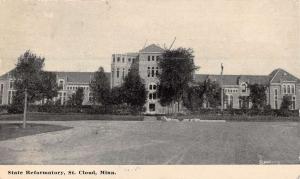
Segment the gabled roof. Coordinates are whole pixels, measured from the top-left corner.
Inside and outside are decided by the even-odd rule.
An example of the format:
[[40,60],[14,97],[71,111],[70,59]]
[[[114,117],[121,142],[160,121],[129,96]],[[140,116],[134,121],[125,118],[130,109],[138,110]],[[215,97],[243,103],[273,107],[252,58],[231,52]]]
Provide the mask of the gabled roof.
[[165,50],[158,46],[159,45],[152,44],[148,46],[139,51],[141,53],[163,53]]
[[278,68],[271,72],[269,76],[270,76],[270,83],[279,83],[283,81],[293,81],[300,82],[300,80],[298,78],[284,70],[280,68]]
[[[269,76],[257,75],[223,75],[223,84],[226,85],[239,85],[240,82],[246,82],[249,84],[256,84],[254,83],[261,84],[268,84],[269,80]],[[195,74],[194,82],[203,82],[207,79],[210,79],[211,81],[215,81],[220,84],[221,84],[221,75],[202,74]]]
[[[56,73],[57,77],[59,78],[63,78],[67,80],[67,82],[72,83],[90,83],[91,79],[92,80],[94,73],[95,72],[53,72]],[[106,71],[106,75],[109,80],[110,80],[110,73],[107,73]]]

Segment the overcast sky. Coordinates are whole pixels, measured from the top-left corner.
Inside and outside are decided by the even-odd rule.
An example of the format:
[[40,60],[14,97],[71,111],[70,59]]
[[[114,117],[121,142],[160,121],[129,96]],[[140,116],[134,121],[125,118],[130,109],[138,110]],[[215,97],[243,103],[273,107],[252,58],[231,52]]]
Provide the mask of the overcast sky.
[[46,70],[75,71],[95,71],[99,66],[103,66],[106,71],[110,71],[111,53],[134,52],[140,50],[147,41],[148,45],[152,43],[169,46],[176,35],[175,48],[180,46],[193,48],[195,52],[195,63],[202,68],[197,73],[220,73],[220,63],[224,62],[224,74],[268,74],[274,69],[280,67],[300,77],[300,0],[294,0],[151,0],[35,0],[0,0],[0,75],[13,68],[18,57],[28,49],[37,54],[46,57]]

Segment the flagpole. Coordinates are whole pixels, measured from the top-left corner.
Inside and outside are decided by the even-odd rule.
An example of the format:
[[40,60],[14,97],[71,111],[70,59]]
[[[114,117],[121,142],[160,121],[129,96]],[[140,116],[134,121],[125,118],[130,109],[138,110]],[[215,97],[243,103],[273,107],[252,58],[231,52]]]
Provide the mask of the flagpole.
[[221,62],[221,112],[223,115],[223,105],[224,107],[223,100],[223,65]]

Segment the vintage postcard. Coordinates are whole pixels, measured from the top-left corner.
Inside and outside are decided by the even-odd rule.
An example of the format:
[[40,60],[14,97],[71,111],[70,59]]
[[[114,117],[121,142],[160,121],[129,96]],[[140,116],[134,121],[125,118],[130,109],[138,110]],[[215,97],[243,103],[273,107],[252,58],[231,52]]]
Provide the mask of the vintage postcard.
[[300,178],[300,0],[91,0],[0,0],[0,179],[29,178],[218,178]]

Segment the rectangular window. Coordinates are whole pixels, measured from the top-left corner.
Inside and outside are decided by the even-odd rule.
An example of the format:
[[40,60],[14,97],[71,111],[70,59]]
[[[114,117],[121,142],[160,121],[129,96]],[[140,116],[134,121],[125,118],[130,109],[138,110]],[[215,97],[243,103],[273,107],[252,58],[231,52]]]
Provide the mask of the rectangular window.
[[154,67],[152,67],[152,77],[154,77]]
[[12,101],[12,91],[9,91],[8,94],[8,104],[10,105]]
[[124,56],[122,59],[123,64],[125,61]]
[[149,99],[152,99],[152,93],[149,93]]
[[119,78],[119,68],[117,68],[117,78]]
[[155,94],[157,93],[153,93],[153,99],[155,100],[157,95]]
[[159,74],[158,67],[156,67],[156,76],[160,75]]
[[149,62],[151,57],[149,56],[148,56],[148,60]]
[[13,89],[13,82],[14,81],[10,80],[9,85],[9,89]]
[[115,62],[115,55],[113,55],[113,62]]
[[152,56],[152,61],[156,60],[155,59],[155,56]]
[[148,72],[147,70],[148,76],[149,78],[150,76],[150,67],[148,67]]
[[131,58],[128,58],[128,62],[131,62]]
[[278,90],[276,89],[274,89],[274,103],[275,109],[278,109]]
[[152,85],[149,85],[149,90],[152,90]]
[[122,76],[123,80],[125,76],[125,69],[123,67]]
[[286,94],[287,90],[286,89],[286,85],[283,85],[283,94]]
[[295,94],[295,86],[293,85],[291,85],[291,93],[294,94]]
[[2,100],[3,96],[4,86],[2,83],[0,86],[0,104],[3,104],[3,98]]
[[292,98],[292,109],[295,110],[296,108],[296,97],[294,95]]
[[120,62],[120,57],[117,57],[117,62]]
[[290,94],[291,93],[290,89],[290,85],[287,85],[287,93]]

